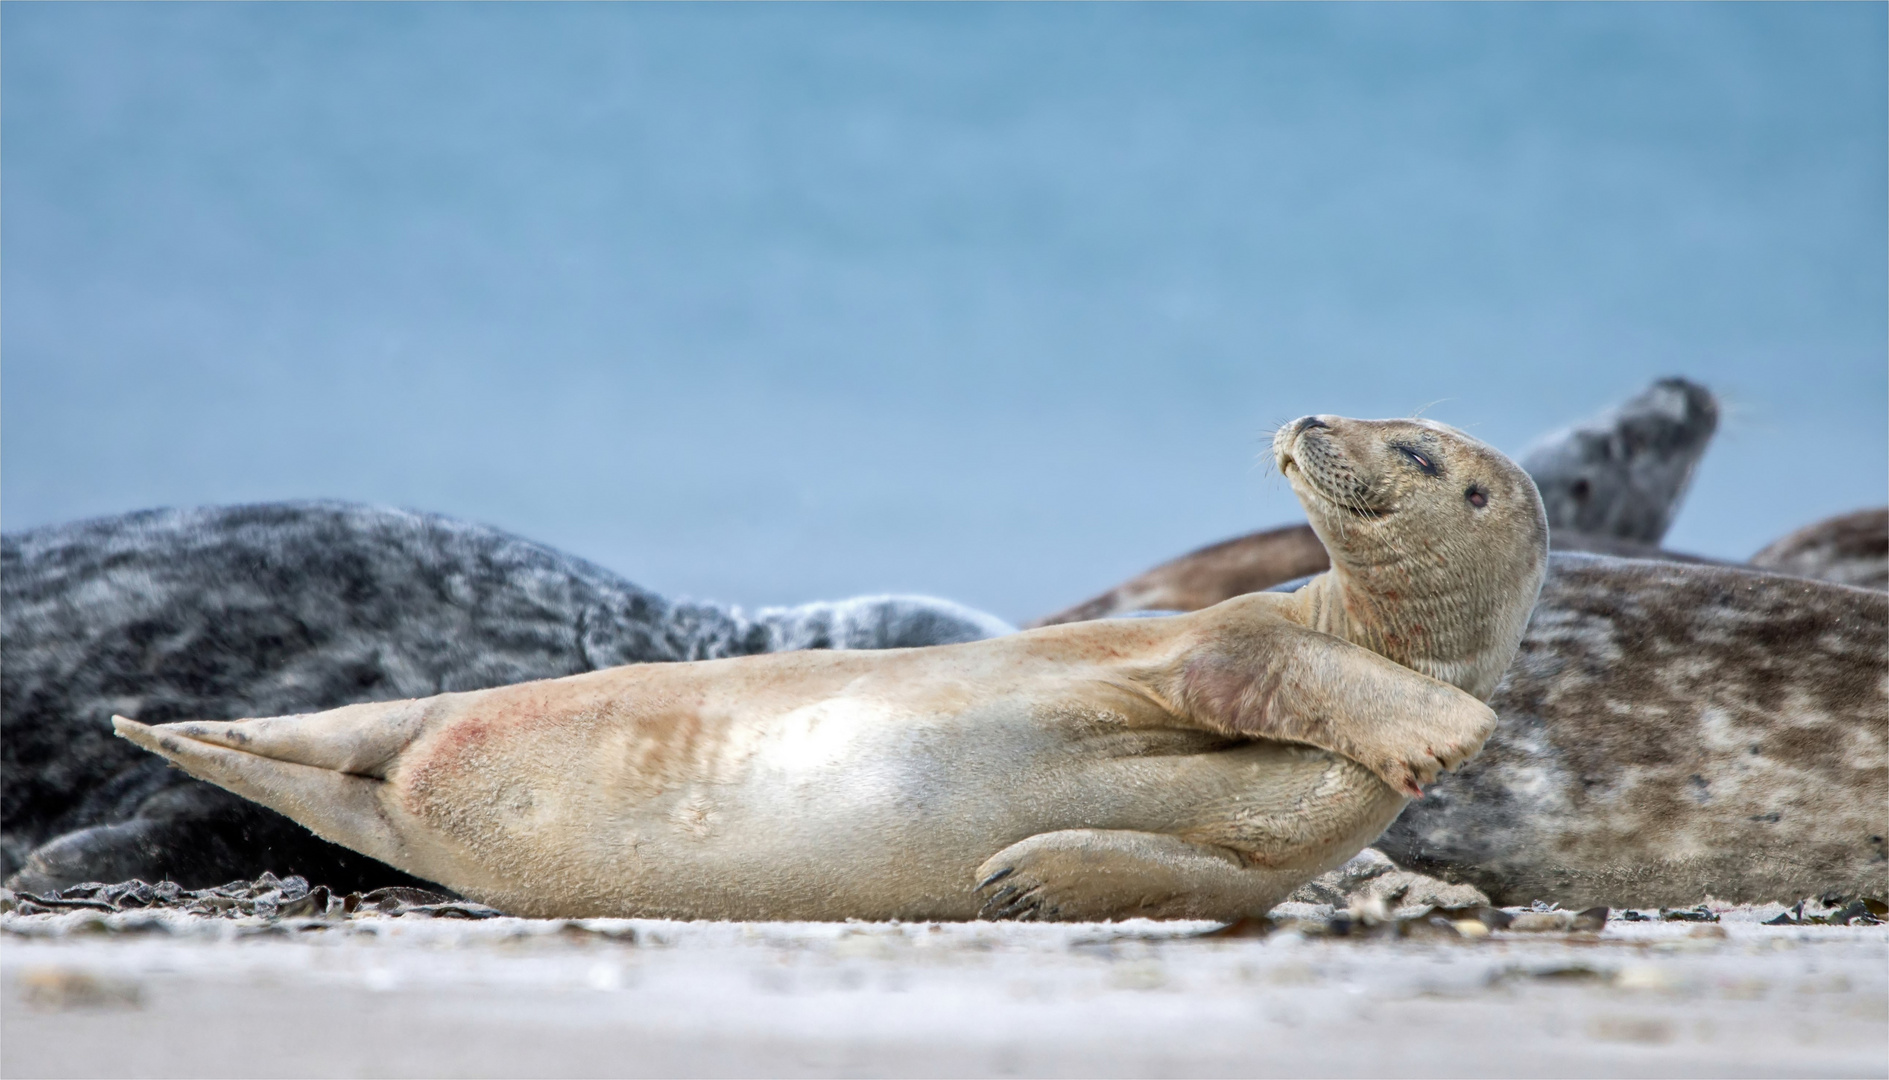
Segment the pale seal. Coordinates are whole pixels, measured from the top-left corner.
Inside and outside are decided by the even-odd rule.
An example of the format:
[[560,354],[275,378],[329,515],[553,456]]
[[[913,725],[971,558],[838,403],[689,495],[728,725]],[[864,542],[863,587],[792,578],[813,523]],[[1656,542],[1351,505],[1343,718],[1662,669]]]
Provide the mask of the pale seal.
[[314,837],[279,815],[179,773],[109,735],[111,712],[132,712],[153,720],[238,717],[490,687],[637,662],[690,660],[804,648],[891,648],[976,640],[1012,630],[1002,621],[954,604],[922,597],[875,597],[755,611],[665,599],[593,564],[491,528],[439,516],[336,502],[310,502],[144,512],[6,535],[0,539],[0,801],[8,878],[27,864],[21,885],[42,890],[89,880],[164,879],[201,887],[274,870],[349,888],[401,883],[406,878]]
[[1709,895],[1727,901],[1791,903],[1818,894],[1889,896],[1889,594],[1730,567],[1693,566],[1557,553],[1517,658],[1492,701],[1501,721],[1481,754],[1412,804],[1376,845],[1401,865],[1480,887],[1501,904],[1551,900],[1571,909],[1600,904],[1634,907],[1689,905]]
[[1836,516],[1799,529],[1765,547],[1750,559],[1750,565],[1770,571],[1877,590],[1889,590],[1889,506]]
[[118,718],[119,732],[197,774],[282,811],[323,835],[468,896],[522,914],[764,919],[1183,916],[1229,918],[1259,913],[1366,845],[1437,772],[1475,753],[1494,718],[1482,701],[1511,661],[1546,565],[1546,527],[1533,483],[1502,455],[1439,423],[1309,417],[1277,433],[1275,456],[1334,555],[1334,568],[1294,594],[1254,594],[1184,617],[1078,623],[972,643],[888,652],[808,652],[616,669],[523,685],[292,717],[150,726]]
[[[1716,561],[1663,549],[1658,545],[1717,427],[1717,401],[1705,387],[1679,378],[1667,378],[1596,417],[1545,436],[1521,460],[1543,495],[1553,549],[1688,562]],[[1298,523],[1214,543],[1157,566],[1107,592],[1029,624],[1045,626],[1147,610],[1190,611],[1321,572],[1329,566],[1326,549],[1310,526]]]

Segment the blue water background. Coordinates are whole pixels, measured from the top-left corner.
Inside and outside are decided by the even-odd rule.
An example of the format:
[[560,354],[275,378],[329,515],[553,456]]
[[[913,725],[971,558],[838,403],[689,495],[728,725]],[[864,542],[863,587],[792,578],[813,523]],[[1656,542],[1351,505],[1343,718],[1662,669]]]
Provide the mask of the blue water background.
[[1729,410],[1669,544],[1738,559],[1798,524],[1889,498],[1889,52],[1884,5],[1197,6],[7,5],[0,12],[0,519],[7,530],[149,506],[331,496],[431,509],[492,523],[583,555],[661,590],[757,605],[884,590],[930,591],[1021,619],[1066,605],[1203,542],[1300,517],[1289,490],[1261,457],[1271,426],[1309,411],[1391,416],[1421,409],[1511,451],[1670,372],[1708,382]]

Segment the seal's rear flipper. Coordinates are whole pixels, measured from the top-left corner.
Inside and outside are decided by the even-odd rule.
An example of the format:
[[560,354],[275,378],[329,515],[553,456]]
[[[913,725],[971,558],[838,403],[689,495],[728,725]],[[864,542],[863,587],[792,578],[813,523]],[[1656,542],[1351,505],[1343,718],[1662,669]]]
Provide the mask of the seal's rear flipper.
[[385,779],[386,766],[422,732],[428,712],[428,701],[407,700],[358,704],[312,714],[225,721],[187,721],[151,727],[115,715],[113,724],[119,734],[146,748],[172,756],[150,740],[155,737],[133,733],[156,731],[265,758],[376,779]]
[[418,735],[423,725],[423,702],[395,702],[355,706],[302,717],[281,717],[225,722],[189,722],[152,726],[114,715],[113,726],[119,735],[162,756],[185,771],[287,815],[324,838],[407,870],[416,867],[416,854],[401,833],[412,835],[409,816],[387,795],[382,776],[389,761]]

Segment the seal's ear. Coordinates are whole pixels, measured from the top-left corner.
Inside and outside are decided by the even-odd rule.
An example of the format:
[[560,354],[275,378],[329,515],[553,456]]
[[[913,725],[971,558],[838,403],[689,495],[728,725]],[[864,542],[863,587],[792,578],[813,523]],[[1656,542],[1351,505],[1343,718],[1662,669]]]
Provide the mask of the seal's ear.
[[1487,705],[1453,686],[1421,674],[1336,637],[1292,625],[1274,624],[1230,632],[1225,628],[1180,661],[1163,682],[1182,713],[1202,726],[1224,734],[1305,743],[1346,756],[1373,770],[1389,785],[1415,799],[1437,773],[1473,756],[1493,729],[1496,716]]

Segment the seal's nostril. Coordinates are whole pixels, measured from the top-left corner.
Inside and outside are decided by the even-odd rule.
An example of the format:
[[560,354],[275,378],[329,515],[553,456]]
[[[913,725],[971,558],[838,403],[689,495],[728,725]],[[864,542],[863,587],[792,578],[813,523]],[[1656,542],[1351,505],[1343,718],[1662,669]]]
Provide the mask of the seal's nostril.
[[1307,416],[1299,421],[1295,428],[1295,433],[1301,433],[1312,428],[1329,428],[1329,425],[1314,416]]

